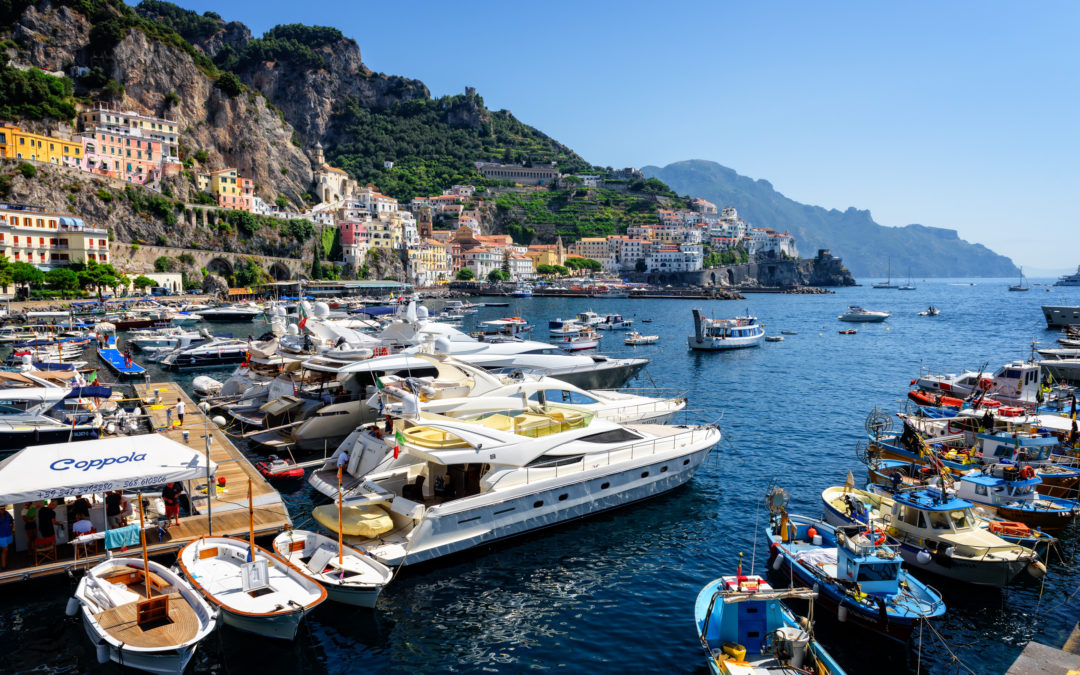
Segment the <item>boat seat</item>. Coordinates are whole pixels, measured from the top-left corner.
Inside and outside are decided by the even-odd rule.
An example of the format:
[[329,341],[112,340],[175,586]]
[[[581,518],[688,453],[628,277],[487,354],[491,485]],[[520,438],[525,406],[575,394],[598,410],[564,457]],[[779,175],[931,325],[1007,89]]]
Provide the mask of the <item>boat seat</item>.
[[35,545],[33,550],[35,566],[39,565],[44,562],[50,561],[57,562],[58,558],[55,538],[50,543],[43,545],[38,544],[39,540],[35,540]]
[[318,575],[322,574],[326,569],[331,559],[336,555],[336,551],[328,547],[324,546],[315,551],[306,564],[307,569],[313,574]]
[[423,501],[423,492],[422,487],[426,478],[424,475],[417,475],[413,484],[404,485],[402,489],[402,496],[407,499],[414,501],[421,502]]
[[501,431],[513,431],[514,424],[514,420],[508,416],[503,414],[493,414],[482,419],[481,422],[484,426]]

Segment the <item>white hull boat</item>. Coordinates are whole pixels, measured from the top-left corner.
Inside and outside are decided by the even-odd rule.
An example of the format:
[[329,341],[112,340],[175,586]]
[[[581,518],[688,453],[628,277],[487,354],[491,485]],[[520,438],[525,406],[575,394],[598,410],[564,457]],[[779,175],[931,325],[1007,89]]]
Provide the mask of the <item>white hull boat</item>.
[[[262,548],[241,540],[227,537],[205,537],[189,544],[180,551],[178,563],[185,576],[210,602],[218,607],[223,622],[239,630],[269,637],[287,640],[294,639],[302,619],[327,598],[326,590],[296,567]],[[253,548],[254,560],[248,561]]]
[[[150,575],[147,581],[143,560],[135,558],[113,558],[105,561],[88,570],[77,586],[73,599],[87,633],[98,649],[99,661],[105,657],[124,666],[152,673],[182,673],[194,654],[199,642],[216,628],[216,614],[197,592],[173,571],[155,562],[149,562]],[[146,584],[153,588],[151,602],[164,603],[168,618],[138,626],[138,614],[143,603]]]
[[718,351],[757,347],[764,341],[765,333],[763,326],[757,322],[757,318],[750,316],[738,317],[730,319],[716,319],[704,317],[699,309],[693,309],[694,333],[688,337],[688,345],[690,349],[702,351]]
[[879,311],[867,310],[858,306],[849,306],[848,311],[838,316],[839,320],[847,322],[865,323],[882,322],[889,318],[891,313]]
[[348,546],[344,546],[339,560],[337,541],[318,533],[301,530],[289,530],[278,535],[274,540],[274,548],[278,555],[298,567],[307,569],[309,575],[324,587],[330,600],[345,604],[369,608],[374,608],[380,593],[393,576],[392,570],[366,555]]

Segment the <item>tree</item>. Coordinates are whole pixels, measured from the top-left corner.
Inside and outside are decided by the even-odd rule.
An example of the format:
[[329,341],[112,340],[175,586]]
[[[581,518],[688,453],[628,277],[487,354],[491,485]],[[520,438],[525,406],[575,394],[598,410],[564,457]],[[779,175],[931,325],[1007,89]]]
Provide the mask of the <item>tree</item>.
[[7,287],[13,284],[13,267],[10,261],[4,256],[0,254],[0,284],[3,288],[5,294],[7,291]]
[[539,264],[536,268],[536,272],[541,275],[552,275],[557,273],[554,266],[546,264]]
[[507,281],[510,279],[509,273],[499,269],[495,269],[490,271],[487,276],[487,280],[492,283],[497,283]]
[[135,289],[144,293],[147,288],[157,285],[155,281],[143,275],[139,275],[132,282]]
[[113,282],[109,285],[113,290],[115,296],[119,296],[121,289],[127,289],[130,284],[130,278],[124,273],[121,272],[114,276],[113,277]]
[[468,268],[462,268],[456,275],[456,279],[460,281],[469,281],[474,279],[475,275],[472,269]]
[[174,261],[169,256],[159,256],[154,262],[155,272],[162,273],[171,271],[173,269]]
[[13,264],[12,269],[12,277],[14,284],[28,287],[32,286],[40,286],[44,280],[44,273],[32,264],[20,261]]
[[560,265],[554,265],[553,268],[557,274],[562,276],[569,275],[570,271],[567,267]]
[[647,272],[647,265],[644,259],[640,258],[635,262],[635,271],[640,273]]
[[511,276],[510,254],[509,250],[504,250],[503,259],[501,269],[504,275],[504,280],[509,280]]
[[226,71],[221,74],[215,82],[215,86],[226,94],[231,98],[237,96],[242,92],[243,86],[239,78],[234,73]]
[[32,164],[28,162],[22,162],[18,167],[19,172],[27,179],[31,179],[35,177],[37,172],[36,167]]
[[44,276],[44,282],[52,289],[63,292],[74,291],[78,289],[78,279],[75,272],[66,268],[58,268],[48,271]]

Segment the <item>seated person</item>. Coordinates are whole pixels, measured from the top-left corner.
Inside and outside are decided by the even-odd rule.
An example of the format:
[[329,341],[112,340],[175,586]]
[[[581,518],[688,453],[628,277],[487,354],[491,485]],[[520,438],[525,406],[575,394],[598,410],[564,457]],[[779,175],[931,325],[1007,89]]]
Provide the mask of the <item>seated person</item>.
[[71,527],[73,536],[77,537],[95,532],[95,530],[89,518],[78,514],[76,516],[77,520]]

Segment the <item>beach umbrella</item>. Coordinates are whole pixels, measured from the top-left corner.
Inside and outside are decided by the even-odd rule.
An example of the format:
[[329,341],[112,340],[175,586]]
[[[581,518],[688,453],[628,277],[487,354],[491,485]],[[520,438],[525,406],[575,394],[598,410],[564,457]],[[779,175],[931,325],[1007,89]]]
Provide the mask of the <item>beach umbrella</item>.
[[100,322],[93,327],[93,332],[98,333],[115,333],[116,329],[115,324],[108,322]]

